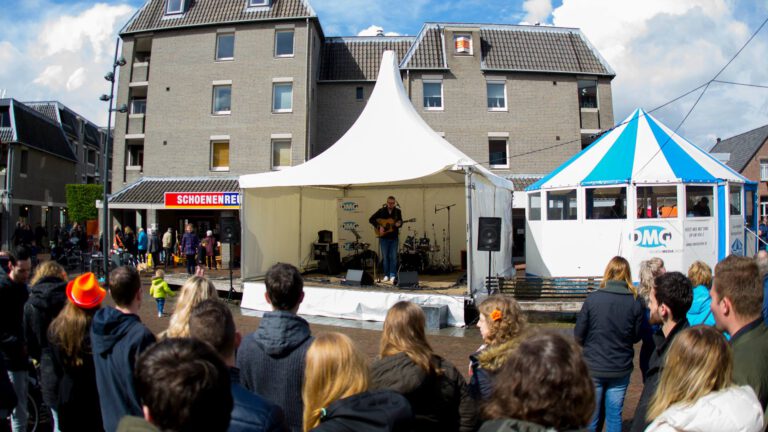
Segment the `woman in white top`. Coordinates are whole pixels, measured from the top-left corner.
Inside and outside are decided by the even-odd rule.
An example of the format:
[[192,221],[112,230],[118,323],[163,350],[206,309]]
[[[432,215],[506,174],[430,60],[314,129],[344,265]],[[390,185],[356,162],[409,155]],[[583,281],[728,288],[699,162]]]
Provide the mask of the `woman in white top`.
[[733,356],[731,348],[721,333],[712,327],[699,325],[685,330],[676,336],[667,353],[665,364],[657,391],[652,400],[648,412],[648,419],[654,421],[645,431],[690,431],[703,432],[714,431],[753,432],[763,431],[763,409],[753,389],[748,386],[737,386],[732,383]]

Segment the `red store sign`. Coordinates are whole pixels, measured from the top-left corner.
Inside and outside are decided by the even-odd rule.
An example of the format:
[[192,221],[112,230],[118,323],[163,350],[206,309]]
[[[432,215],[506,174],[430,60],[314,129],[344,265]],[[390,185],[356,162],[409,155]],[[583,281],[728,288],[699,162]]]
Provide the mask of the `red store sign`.
[[166,192],[164,196],[164,202],[165,208],[174,209],[240,209],[240,196],[238,192]]

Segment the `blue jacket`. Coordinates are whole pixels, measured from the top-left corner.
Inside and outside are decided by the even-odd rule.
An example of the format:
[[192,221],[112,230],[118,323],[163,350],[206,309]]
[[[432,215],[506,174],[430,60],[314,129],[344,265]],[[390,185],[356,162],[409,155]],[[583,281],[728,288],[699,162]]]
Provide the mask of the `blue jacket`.
[[138,240],[137,238],[138,247],[137,247],[139,251],[146,251],[147,249],[148,238],[146,232],[141,230],[138,234]]
[[143,416],[140,402],[134,388],[133,373],[137,357],[149,346],[155,342],[155,337],[141,322],[138,316],[133,314],[125,314],[111,307],[105,307],[96,312],[92,323],[91,338],[96,375],[96,381],[99,394],[104,430],[109,431],[116,430],[120,419],[126,415]]
[[196,234],[187,232],[183,236],[181,242],[181,247],[183,255],[196,255],[197,251],[200,241]]
[[240,376],[239,368],[230,368],[231,389],[234,403],[230,421],[229,432],[243,432],[254,431],[277,432],[285,432],[289,431],[285,421],[284,413],[280,407],[255,394],[250,392],[239,384]]
[[687,319],[691,327],[699,324],[703,324],[711,326],[715,326],[715,320],[710,308],[711,298],[709,291],[705,285],[698,285],[692,290],[693,296],[692,304],[687,315]]

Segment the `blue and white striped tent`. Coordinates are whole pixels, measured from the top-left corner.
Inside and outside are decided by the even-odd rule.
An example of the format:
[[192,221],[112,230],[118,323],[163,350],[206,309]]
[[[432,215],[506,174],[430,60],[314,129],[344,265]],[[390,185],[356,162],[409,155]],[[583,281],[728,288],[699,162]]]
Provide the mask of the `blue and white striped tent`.
[[584,150],[573,157],[544,178],[528,187],[526,191],[584,186],[619,184],[715,183],[725,181],[736,183],[745,183],[749,181],[706,152],[677,134],[642,109],[637,109],[624,121],[606,133]]

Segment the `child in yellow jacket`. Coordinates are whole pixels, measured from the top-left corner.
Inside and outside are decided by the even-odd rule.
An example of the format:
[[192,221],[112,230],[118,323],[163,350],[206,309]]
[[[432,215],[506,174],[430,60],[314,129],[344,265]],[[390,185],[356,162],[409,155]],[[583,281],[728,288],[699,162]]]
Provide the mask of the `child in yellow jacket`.
[[164,280],[165,274],[163,270],[157,270],[155,273],[155,277],[151,280],[150,294],[155,300],[157,304],[158,317],[162,317],[163,315],[166,296],[174,296],[175,294]]

